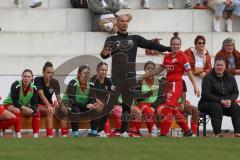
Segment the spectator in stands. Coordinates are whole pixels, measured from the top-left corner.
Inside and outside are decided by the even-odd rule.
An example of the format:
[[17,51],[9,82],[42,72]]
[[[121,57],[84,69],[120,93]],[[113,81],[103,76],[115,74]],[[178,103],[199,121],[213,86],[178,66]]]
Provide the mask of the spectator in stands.
[[[150,0],[141,0],[141,5],[142,5],[144,9],[149,9],[150,7]],[[173,1],[174,0],[168,0],[168,9],[173,9],[174,8]],[[187,9],[192,7],[191,4],[191,0],[186,0],[185,8]]]
[[[112,33],[116,33],[118,30],[116,25],[117,19],[116,12],[118,12],[120,10],[121,6],[120,2],[117,0],[89,0],[88,3],[88,7],[91,12],[93,12],[93,23],[92,30],[95,31],[104,31]],[[127,14],[128,18],[128,20],[129,22],[132,18],[130,14]]]
[[240,75],[240,53],[236,50],[235,45],[235,40],[231,38],[227,38],[223,41],[222,48],[216,55],[215,58],[221,57],[225,59],[226,65],[226,70],[233,75]]
[[230,74],[226,71],[226,63],[224,58],[220,57],[219,57],[215,59],[214,69],[213,67],[212,71],[203,79],[202,84],[202,93],[201,98],[198,105],[200,111],[205,113],[209,115],[210,116],[213,129],[214,133],[217,137],[221,137],[223,136],[221,132],[222,119],[223,115],[230,116],[232,119],[233,126],[234,128],[234,132],[236,137],[240,137],[240,107],[236,102],[237,99],[239,94],[237,83],[235,78]]
[[[186,0],[185,9],[189,9],[192,8],[191,1],[192,0]],[[168,9],[173,9],[174,8],[173,1],[174,0],[168,0]]]
[[[67,106],[71,107],[70,113],[69,114],[71,122],[72,129],[72,133],[74,137],[78,137],[79,133],[78,132],[79,126],[79,122],[82,120],[88,120],[92,118],[96,118],[103,106],[103,103],[99,100],[95,98],[95,94],[93,88],[92,90],[93,87],[89,79],[90,69],[88,65],[81,65],[78,70],[77,77],[71,80],[68,85],[65,93],[62,99],[64,104]],[[84,118],[88,118],[89,119],[84,119]]]
[[37,139],[40,125],[40,113],[37,107],[37,89],[35,85],[33,83],[33,74],[31,70],[27,69],[25,69],[22,74],[22,79],[14,82],[11,87],[11,90],[8,96],[3,102],[4,108],[15,114],[17,118],[16,122],[14,126],[17,138],[21,138],[21,115],[27,116],[31,116],[32,117],[33,137]]
[[[53,76],[54,71],[53,66],[51,62],[46,62],[44,65],[42,70],[43,76],[36,77],[34,80],[34,84],[35,84],[38,90],[38,108],[40,111],[41,115],[47,116],[46,117],[46,129],[47,137],[52,138],[53,136],[53,115],[55,111],[55,107],[63,102],[61,102],[60,91],[60,86],[58,80],[54,79]],[[52,98],[52,97],[55,92],[57,103],[53,103]]]
[[211,59],[210,55],[208,51],[205,47],[206,41],[205,37],[201,35],[199,35],[194,39],[195,48],[192,48],[192,47],[184,51],[187,56],[188,56],[191,67],[192,72],[193,74],[202,77],[200,78],[204,78],[206,74],[210,72],[212,67],[211,64]]
[[240,0],[209,0],[208,3],[209,7],[215,11],[215,16],[213,19],[213,23],[214,31],[216,32],[220,32],[220,19],[221,17],[225,17],[226,19],[226,27],[228,32],[232,32],[232,25],[233,21],[232,21],[234,16],[240,16]]
[[[30,8],[31,7],[32,8],[36,8],[41,6],[42,4],[41,0],[31,0]],[[14,0],[14,3],[18,6],[23,4],[23,0]]]

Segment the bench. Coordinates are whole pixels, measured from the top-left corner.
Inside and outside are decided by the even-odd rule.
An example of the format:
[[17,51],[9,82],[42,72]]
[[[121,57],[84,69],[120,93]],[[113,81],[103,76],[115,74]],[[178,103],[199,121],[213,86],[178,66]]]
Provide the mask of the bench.
[[[30,117],[26,117],[22,116],[22,129],[32,129],[32,118]],[[61,124],[60,120],[56,117],[54,115],[53,122],[53,128],[55,129],[59,129],[61,128]],[[90,122],[88,121],[83,121],[85,122],[80,122],[80,129],[90,129]],[[46,127],[46,117],[41,117],[40,120],[40,129],[45,129]],[[180,128],[180,127],[174,119],[171,126],[171,129],[175,129]],[[111,128],[114,128],[114,120],[110,115],[110,124]],[[146,123],[142,123],[141,128],[146,128],[148,127],[144,124]],[[68,124],[69,129],[70,128],[70,124]]]

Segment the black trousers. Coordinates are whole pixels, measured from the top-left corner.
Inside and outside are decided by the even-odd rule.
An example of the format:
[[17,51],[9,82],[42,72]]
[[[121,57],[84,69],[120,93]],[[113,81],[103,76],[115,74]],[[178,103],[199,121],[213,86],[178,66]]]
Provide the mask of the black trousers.
[[211,119],[211,123],[215,134],[220,134],[221,132],[221,128],[223,115],[231,117],[234,130],[234,133],[240,133],[240,106],[236,103],[232,103],[232,104],[230,108],[224,108],[220,103],[214,102],[204,102],[200,104],[199,103],[198,109],[199,107],[199,111],[203,112],[209,115]]
[[104,129],[104,126],[111,112],[116,104],[118,104],[118,98],[121,94],[123,103],[122,104],[122,108],[121,127],[121,133],[123,133],[127,131],[128,129],[128,122],[130,121],[131,117],[130,111],[133,103],[134,98],[133,91],[131,91],[131,87],[132,88],[136,85],[136,81],[135,78],[129,78],[117,76],[113,76],[112,78],[113,86],[115,86],[115,91],[110,94],[110,97],[103,110],[101,114],[102,119],[101,120],[101,124],[98,129],[98,131],[100,131]]
[[98,117],[93,119],[90,121],[91,126],[91,130],[97,130],[97,132],[100,132],[104,130],[105,129],[105,125],[108,118],[108,115],[104,115],[102,116],[100,112],[100,116],[96,116]]
[[91,126],[96,127],[97,124],[93,121],[98,112],[95,110],[90,110],[85,106],[87,105],[79,105],[75,104],[71,106],[71,112],[69,114],[70,119],[71,123],[72,131],[78,131],[80,123],[80,121],[89,121],[90,118],[90,122]]

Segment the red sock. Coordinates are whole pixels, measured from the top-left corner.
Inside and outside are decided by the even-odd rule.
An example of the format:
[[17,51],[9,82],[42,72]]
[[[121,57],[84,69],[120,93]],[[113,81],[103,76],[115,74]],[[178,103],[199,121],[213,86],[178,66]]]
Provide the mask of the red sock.
[[188,132],[190,130],[184,118],[184,116],[180,113],[178,109],[174,109],[173,112],[174,115],[177,123],[178,123],[183,130],[184,132]]
[[131,122],[132,124],[132,129],[133,127],[135,131],[139,132],[140,131],[141,123],[140,121],[135,121]]
[[40,112],[38,111],[37,115],[32,117],[32,122],[33,134],[38,133],[39,132],[40,124]]
[[197,134],[198,124],[194,123],[196,122],[191,122],[191,129],[194,134]]
[[161,135],[167,135],[170,129],[172,122],[172,115],[173,117],[172,109],[168,108],[163,108],[160,113],[161,114],[157,116],[160,117],[160,124],[159,122],[160,127]]
[[152,128],[154,124],[153,119],[154,114],[154,110],[152,108],[148,107],[144,108],[142,112],[143,116],[144,117],[148,118],[146,119],[146,123],[148,128],[149,133],[153,132],[152,131]]
[[68,133],[68,129],[66,128],[61,128],[61,134],[63,135],[67,135]]
[[19,132],[20,132],[21,128],[21,112],[17,113],[14,113],[16,117],[16,123],[14,124],[14,128],[16,133]]
[[104,129],[105,133],[109,133],[111,130],[110,126],[110,122],[108,118],[105,124],[105,128]]
[[3,130],[8,128],[15,124],[17,119],[18,118],[13,118],[9,119],[0,121],[0,129],[4,129]]
[[51,128],[46,128],[47,137],[48,136],[53,136],[53,129]]
[[121,116],[122,110],[120,106],[116,106],[113,111],[113,115],[115,124],[115,128],[121,128]]
[[121,128],[121,118],[115,118],[114,122],[115,120],[115,128]]

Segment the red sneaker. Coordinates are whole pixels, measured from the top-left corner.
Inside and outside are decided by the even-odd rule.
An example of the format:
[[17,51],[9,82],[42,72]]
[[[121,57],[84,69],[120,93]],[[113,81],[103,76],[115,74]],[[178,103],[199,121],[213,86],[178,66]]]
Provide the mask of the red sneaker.
[[192,8],[197,9],[208,9],[208,7],[204,5],[202,5],[198,3],[199,4],[197,4]]
[[137,129],[133,127],[132,129],[131,127],[128,133],[130,137],[141,137],[142,136],[141,133],[137,130],[135,130]]
[[121,132],[120,134],[120,129],[116,128],[116,129],[110,132],[109,136],[111,137],[120,136]]

